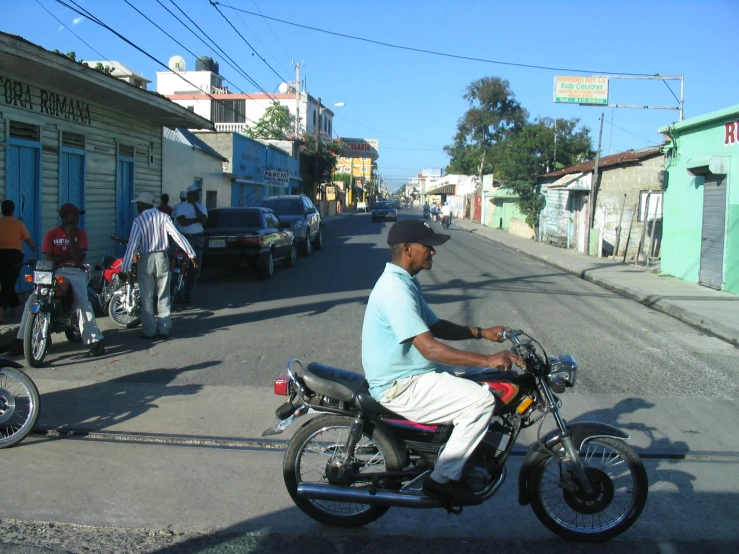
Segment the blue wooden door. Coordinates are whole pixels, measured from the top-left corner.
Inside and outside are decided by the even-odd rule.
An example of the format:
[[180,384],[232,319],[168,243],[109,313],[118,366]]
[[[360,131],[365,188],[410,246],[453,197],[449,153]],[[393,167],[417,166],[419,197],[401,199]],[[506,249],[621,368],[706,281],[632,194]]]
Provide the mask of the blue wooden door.
[[[84,210],[85,201],[84,200],[84,165],[85,161],[84,154],[80,151],[63,148],[60,158],[59,204],[60,206],[66,203],[71,203]],[[84,229],[85,225],[84,214],[80,218],[79,227]]]
[[[128,238],[130,234],[132,223],[135,216],[134,211],[134,206],[132,202],[134,198],[134,160],[131,158],[119,157],[118,162],[116,186],[116,235],[121,238]],[[120,256],[124,255],[125,251],[125,246],[121,245],[116,245],[116,253]]]
[[[10,139],[6,152],[6,197],[15,203],[15,217],[23,222],[37,246],[41,249],[40,222],[40,181],[39,148],[36,144]],[[24,281],[24,275],[33,271],[28,266],[24,266],[17,285],[17,290],[22,291],[30,290],[32,285]],[[31,257],[32,253],[25,243],[23,243],[24,254],[27,259]]]

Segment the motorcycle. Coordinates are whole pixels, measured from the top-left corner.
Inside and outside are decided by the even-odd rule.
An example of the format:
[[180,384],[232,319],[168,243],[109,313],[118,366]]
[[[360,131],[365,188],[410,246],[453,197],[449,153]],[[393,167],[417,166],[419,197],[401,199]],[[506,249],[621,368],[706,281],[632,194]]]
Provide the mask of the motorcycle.
[[32,379],[24,372],[19,364],[6,359],[0,358],[0,449],[12,446],[24,439],[32,430],[38,418],[40,409],[40,399],[38,390]]
[[448,230],[451,224],[451,217],[447,215],[443,215],[441,219],[441,223],[442,227],[446,230]]
[[[79,323],[79,310],[74,304],[74,298],[71,283],[54,268],[54,262],[47,260],[37,260],[33,274],[25,275],[25,281],[34,284],[33,293],[34,301],[30,308],[25,327],[23,344],[25,361],[32,367],[41,367],[48,348],[52,342],[51,333],[63,332],[70,342],[81,343],[82,339]],[[82,265],[86,275],[89,280],[89,265]]]
[[[551,531],[567,540],[606,541],[626,531],[639,517],[647,501],[648,483],[645,469],[637,453],[624,442],[629,436],[615,427],[599,422],[566,423],[561,414],[559,394],[575,385],[579,366],[571,355],[549,358],[541,345],[522,331],[506,331],[503,338],[513,344],[511,350],[527,362],[521,371],[466,367],[454,375],[480,384],[496,395],[495,409],[486,434],[466,464],[463,479],[476,496],[476,504],[489,500],[501,487],[506,477],[506,463],[521,429],[539,424],[538,438],[525,455],[518,477],[518,503],[531,506],[536,516]],[[391,507],[422,508],[442,508],[459,515],[463,508],[423,494],[422,485],[454,428],[451,424],[427,425],[410,421],[390,411],[370,396],[364,375],[315,363],[305,366],[294,358],[274,384],[274,393],[290,398],[275,411],[279,422],[262,436],[280,433],[300,417],[310,412],[320,414],[306,422],[290,439],[283,463],[284,482],[292,499],[305,514],[327,526],[358,527],[378,519]],[[543,419],[551,414],[557,427],[541,437]]]
[[171,258],[170,271],[170,299],[172,307],[182,296],[187,276],[187,272],[190,265],[190,260],[188,254],[179,248],[174,250]]
[[[115,292],[120,288],[122,283],[120,277],[121,267],[124,259],[109,253],[103,253],[102,256],[101,264],[95,266],[95,270],[99,271],[100,275],[96,284],[92,287],[95,310],[97,315],[108,313],[110,300]],[[126,244],[126,240],[111,236],[111,239],[121,244]]]
[[426,219],[430,218],[430,209],[428,208],[424,208],[423,211],[423,218]]
[[129,272],[127,276],[123,278],[119,267],[118,276],[121,281],[121,285],[111,296],[108,306],[108,313],[112,321],[119,327],[129,327],[134,326],[140,323],[141,305],[141,297],[139,284],[137,280],[137,266],[139,259],[139,255],[135,254],[133,258]]

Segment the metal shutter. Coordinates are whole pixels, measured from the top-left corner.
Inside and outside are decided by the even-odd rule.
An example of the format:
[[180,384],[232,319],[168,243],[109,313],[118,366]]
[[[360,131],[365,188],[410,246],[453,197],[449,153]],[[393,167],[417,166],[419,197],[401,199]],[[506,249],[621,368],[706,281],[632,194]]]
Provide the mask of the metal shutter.
[[726,199],[726,176],[715,176],[706,178],[704,188],[704,195],[701,252],[699,279],[700,284],[712,288],[721,289],[723,282],[723,263],[725,236]]

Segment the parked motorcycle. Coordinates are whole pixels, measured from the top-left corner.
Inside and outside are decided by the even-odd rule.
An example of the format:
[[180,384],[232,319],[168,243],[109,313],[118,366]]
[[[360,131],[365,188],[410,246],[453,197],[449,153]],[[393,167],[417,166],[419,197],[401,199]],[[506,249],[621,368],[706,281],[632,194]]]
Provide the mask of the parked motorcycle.
[[[79,323],[79,310],[74,304],[74,298],[71,283],[54,269],[54,262],[47,260],[37,260],[33,274],[25,275],[25,280],[34,284],[33,294],[34,301],[30,308],[25,327],[23,344],[25,361],[32,367],[41,367],[48,348],[51,343],[51,333],[63,332],[70,342],[81,343],[82,339]],[[83,268],[89,280],[89,266],[84,264]]]
[[190,259],[186,252],[178,248],[173,251],[171,259],[170,270],[170,301],[172,306],[181,299],[184,292],[184,286],[186,281],[188,269],[190,265]]
[[[120,277],[120,275],[123,259],[109,253],[103,253],[101,263],[94,268],[101,273],[96,283],[92,286],[94,303],[93,304],[98,315],[108,313],[110,301],[115,291],[119,289],[122,283]],[[121,244],[127,244],[126,240],[111,236],[111,239]]]
[[[626,531],[639,518],[647,499],[648,477],[638,454],[623,441],[629,436],[619,429],[600,422],[566,423],[560,412],[561,401],[556,395],[575,385],[579,366],[571,355],[549,358],[539,343],[521,331],[505,331],[504,338],[513,344],[511,350],[526,361],[526,367],[517,372],[486,368],[466,368],[455,375],[481,384],[496,395],[495,409],[487,433],[465,466],[463,479],[481,502],[489,500],[500,488],[506,476],[506,462],[521,430],[538,423],[540,431],[545,417],[552,414],[556,428],[533,443],[524,459],[518,476],[519,504],[530,504],[536,516],[549,529],[567,540],[606,541]],[[263,435],[278,434],[308,411],[321,414],[305,423],[290,439],[282,466],[286,488],[297,506],[310,517],[329,526],[358,527],[379,519],[390,507],[423,508],[445,508],[448,512],[460,514],[463,508],[424,495],[421,487],[452,432],[453,425],[426,425],[412,422],[384,408],[370,396],[366,380],[360,374],[315,363],[305,366],[297,360],[289,361],[286,373],[274,382],[274,393],[290,397],[276,412],[279,423]]]
[[119,327],[127,327],[140,323],[141,305],[141,297],[139,285],[137,278],[137,266],[139,259],[139,255],[135,254],[132,261],[128,275],[124,277],[119,268],[118,278],[122,281],[120,286],[111,296],[108,306],[108,313],[112,321]]
[[28,435],[33,428],[38,418],[40,409],[40,399],[38,390],[32,379],[24,372],[19,364],[6,359],[0,358],[0,449],[15,445]]

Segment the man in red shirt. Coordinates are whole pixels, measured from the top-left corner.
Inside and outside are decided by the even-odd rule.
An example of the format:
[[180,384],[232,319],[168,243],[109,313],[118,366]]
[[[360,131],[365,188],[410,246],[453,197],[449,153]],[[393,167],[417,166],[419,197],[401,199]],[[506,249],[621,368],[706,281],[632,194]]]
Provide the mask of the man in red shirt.
[[166,192],[161,195],[161,204],[156,208],[160,211],[172,217],[173,213],[173,208],[168,204],[169,200],[169,196]]
[[[88,246],[87,232],[77,227],[80,215],[86,212],[68,202],[60,207],[59,214],[62,220],[62,224],[46,233],[41,249],[46,259],[54,262],[57,274],[65,277],[70,283],[76,305],[79,309],[79,325],[84,343],[92,347],[84,356],[91,357],[102,356],[105,352],[102,334],[97,325],[93,310],[87,295],[87,280],[84,271],[80,269],[85,259]],[[11,349],[12,354],[22,350],[22,344],[27,316],[35,298],[32,294],[26,303],[16,341]]]

